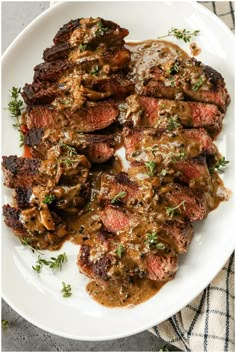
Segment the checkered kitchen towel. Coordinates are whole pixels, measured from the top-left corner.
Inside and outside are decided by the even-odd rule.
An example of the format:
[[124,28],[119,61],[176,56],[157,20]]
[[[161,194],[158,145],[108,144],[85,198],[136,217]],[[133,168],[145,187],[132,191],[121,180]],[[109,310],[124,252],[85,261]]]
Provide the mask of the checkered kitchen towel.
[[207,288],[187,306],[175,315],[152,329],[151,332],[155,334],[162,339],[184,351],[202,352],[204,351],[213,352],[234,351],[234,255],[233,253],[228,262],[217,276]]
[[[212,352],[235,351],[234,340],[234,285],[234,255],[233,253],[228,262],[217,276],[205,290],[187,306],[175,315],[152,329],[151,332],[155,334],[162,339],[184,351],[203,352],[203,351]],[[219,16],[232,31],[234,31],[234,2],[224,2],[200,2],[205,6]]]

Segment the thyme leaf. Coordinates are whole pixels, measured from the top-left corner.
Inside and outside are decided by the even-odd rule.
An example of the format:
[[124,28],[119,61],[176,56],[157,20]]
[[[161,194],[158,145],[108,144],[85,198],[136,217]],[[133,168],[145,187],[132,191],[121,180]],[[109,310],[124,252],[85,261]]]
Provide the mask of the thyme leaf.
[[63,293],[63,297],[66,298],[70,297],[72,295],[72,291],[71,286],[70,284],[66,284],[65,282],[62,282],[63,288],[62,286],[61,292]]
[[186,43],[190,42],[192,39],[192,37],[194,37],[198,35],[200,31],[199,30],[195,30],[191,31],[184,29],[170,28],[172,29],[168,31],[168,34],[157,38],[159,39],[167,37],[172,36],[179,40],[183,40]]
[[225,160],[225,157],[221,157],[217,162],[214,168],[215,169],[218,171],[223,173],[225,171],[221,168],[225,168],[230,162],[230,161]]
[[50,195],[45,195],[45,197],[43,201],[41,201],[45,204],[52,204],[53,202],[56,198],[56,196],[52,194],[48,194]]
[[3,329],[7,329],[9,326],[9,321],[7,320],[3,320],[2,318],[2,327]]
[[127,193],[128,192],[122,191],[120,192],[112,198],[111,203],[112,204],[114,204],[120,201],[125,197],[126,197]]
[[13,124],[13,127],[17,128],[20,134],[20,146],[21,148],[24,144],[24,135],[22,132],[21,127],[22,125],[20,121],[20,117],[23,109],[23,101],[19,99],[20,91],[21,93],[21,88],[12,87],[11,91],[11,96],[12,100],[8,103],[8,109],[11,114],[11,117],[16,119],[16,123]]
[[51,257],[50,260],[47,260],[43,258],[40,256],[38,256],[38,259],[34,267],[33,265],[32,267],[35,272],[40,273],[44,265],[55,271],[55,270],[59,270],[61,271],[63,263],[66,262],[68,262],[68,259],[66,253],[62,253],[64,254],[61,254],[56,257]]
[[177,214],[181,214],[181,205],[185,211],[185,201],[182,201],[182,202],[177,205],[178,206],[172,207],[166,207],[166,212],[169,217],[173,218],[173,216],[175,216]]
[[119,258],[121,258],[125,251],[125,248],[123,244],[119,244],[116,250],[115,251],[115,252]]
[[199,88],[203,85],[204,81],[202,77],[200,76],[194,85],[193,84],[192,90],[194,91],[198,91]]
[[36,252],[41,255],[42,255],[42,253],[36,249],[32,247],[31,243],[32,241],[30,238],[26,237],[22,237],[21,240],[22,245],[26,247],[29,247],[32,251],[33,253]]
[[151,162],[146,162],[145,165],[149,170],[148,173],[149,176],[154,176],[155,174],[156,166],[156,162],[154,161],[149,161]]
[[103,23],[101,22],[103,21],[99,21],[97,25],[98,27],[98,28],[95,33],[96,35],[100,35],[102,36],[108,31],[108,27],[105,27]]
[[64,147],[67,151],[69,156],[71,157],[77,155],[77,152],[75,148],[70,145],[63,143],[61,143],[60,146]]

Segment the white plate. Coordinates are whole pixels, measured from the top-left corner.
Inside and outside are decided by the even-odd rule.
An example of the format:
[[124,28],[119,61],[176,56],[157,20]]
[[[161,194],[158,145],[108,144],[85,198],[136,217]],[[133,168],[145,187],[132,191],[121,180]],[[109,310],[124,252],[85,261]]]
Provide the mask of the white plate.
[[[180,258],[180,268],[174,280],[165,285],[155,296],[146,302],[131,309],[120,308],[110,309],[100,306],[87,295],[85,290],[86,278],[79,274],[75,264],[78,247],[70,243],[66,243],[62,250],[68,252],[69,262],[63,271],[55,275],[45,271],[38,275],[30,268],[38,256],[23,248],[9,229],[3,226],[2,239],[2,279],[3,297],[19,314],[37,326],[52,333],[65,337],[84,340],[107,340],[127,336],[144,330],[168,318],[187,304],[204,289],[222,267],[234,249],[234,204],[232,198],[210,214],[206,220],[197,225],[194,239],[187,255]],[[60,3],[40,16],[27,27],[8,49],[3,58],[3,85],[2,89],[3,101],[2,106],[6,107],[9,99],[8,90],[13,86],[21,87],[27,82],[32,82],[33,67],[41,61],[43,50],[52,44],[52,39],[59,27],[71,19],[81,17],[98,16],[112,20],[129,29],[130,33],[128,40],[144,40],[166,34],[171,27],[193,29],[201,29],[197,42],[203,51],[198,58],[222,73],[226,81],[232,100],[227,112],[224,124],[224,128],[217,141],[220,151],[232,162],[223,177],[226,186],[232,190],[234,178],[234,136],[233,96],[234,78],[233,35],[219,19],[202,6],[192,2],[112,2],[72,2],[70,3]],[[7,111],[3,109],[3,155],[22,154],[18,147],[19,135],[12,127],[12,121]],[[62,279],[73,286],[73,297],[66,299],[62,298],[60,291]],[[3,189],[3,203],[11,202],[11,190]],[[189,46],[175,41],[185,49]]]

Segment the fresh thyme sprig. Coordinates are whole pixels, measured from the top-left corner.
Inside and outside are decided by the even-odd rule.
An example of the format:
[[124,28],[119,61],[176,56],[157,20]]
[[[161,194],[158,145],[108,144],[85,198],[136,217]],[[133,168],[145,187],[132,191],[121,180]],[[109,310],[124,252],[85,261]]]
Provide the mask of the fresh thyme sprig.
[[221,157],[217,162],[215,165],[214,169],[216,169],[218,171],[223,173],[225,171],[221,168],[225,168],[230,162],[230,161],[225,160],[225,157]]
[[66,262],[68,262],[68,259],[66,253],[62,253],[64,254],[61,254],[56,257],[51,257],[50,260],[47,260],[43,258],[40,256],[38,256],[38,259],[34,267],[33,265],[32,267],[35,272],[40,273],[44,265],[48,266],[49,268],[55,271],[55,270],[59,270],[61,271],[63,263]]
[[98,65],[95,65],[92,69],[90,73],[93,75],[97,76],[98,72],[99,74],[99,69]]
[[157,38],[159,39],[167,37],[172,36],[179,40],[183,40],[186,43],[190,42],[192,39],[192,37],[194,37],[198,35],[200,31],[199,30],[195,30],[191,31],[185,29],[181,29],[171,28],[171,30],[169,30],[167,35],[161,36]]
[[119,244],[116,250],[115,251],[116,255],[120,258],[121,258],[125,251],[125,248],[123,244]]
[[42,253],[36,249],[32,247],[31,242],[32,242],[30,238],[26,237],[22,237],[24,238],[21,238],[21,242],[23,246],[28,247],[33,251],[31,252],[36,252],[41,255],[42,255]]
[[9,321],[7,320],[3,320],[2,318],[2,327],[3,329],[7,329],[9,326]]
[[151,162],[146,162],[145,165],[148,169],[149,170],[148,173],[149,176],[153,176],[155,175],[156,167],[156,162],[154,161],[149,161]]
[[173,216],[177,214],[181,214],[181,205],[185,211],[185,201],[182,201],[182,202],[177,205],[178,206],[172,207],[166,207],[166,212],[168,216],[172,218]]
[[203,85],[204,81],[202,77],[200,76],[194,85],[193,84],[192,90],[194,91],[198,91],[199,88]]
[[77,155],[77,152],[75,148],[70,145],[63,143],[61,143],[60,146],[64,147],[67,151],[69,156],[71,157]]
[[66,284],[65,282],[62,282],[63,288],[62,286],[61,292],[63,293],[63,297],[66,298],[70,297],[72,295],[72,291],[71,286],[70,284]]
[[53,202],[56,198],[56,196],[52,194],[48,194],[50,195],[45,195],[44,200],[42,202],[45,204],[49,204],[53,203]]
[[79,47],[81,51],[85,51],[87,49],[87,45],[85,44],[79,44],[78,47]]
[[111,203],[112,204],[114,204],[121,201],[121,198],[122,200],[125,196],[126,198],[127,192],[123,191],[120,192],[112,198]]
[[181,123],[179,121],[177,117],[171,117],[168,119],[168,123],[167,128],[170,132],[171,131],[181,126]]
[[165,249],[165,245],[161,242],[158,242],[158,240],[157,231],[156,233],[155,231],[151,233],[147,233],[147,240],[146,238],[145,242],[149,247],[150,248],[156,247],[156,248],[160,250],[164,250]]
[[97,25],[98,27],[98,28],[95,33],[96,35],[100,35],[102,36],[108,31],[108,27],[105,27],[103,23],[101,22],[103,21],[99,21]]
[[16,119],[16,123],[13,124],[13,127],[16,127],[20,134],[20,147],[22,147],[24,143],[24,135],[22,132],[21,127],[22,125],[20,121],[20,117],[23,109],[23,101],[19,99],[20,91],[21,93],[21,88],[12,87],[11,91],[11,96],[12,100],[8,103],[8,109],[10,112],[12,117]]

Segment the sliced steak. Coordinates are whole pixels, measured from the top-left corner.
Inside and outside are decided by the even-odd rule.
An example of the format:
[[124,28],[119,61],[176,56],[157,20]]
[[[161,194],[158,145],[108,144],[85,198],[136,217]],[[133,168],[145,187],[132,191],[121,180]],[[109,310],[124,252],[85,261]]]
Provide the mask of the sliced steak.
[[45,130],[40,128],[33,128],[29,130],[24,139],[25,145],[31,147],[31,153],[33,157],[37,157],[43,159],[47,158],[47,153],[53,146],[58,145],[62,146],[64,145],[68,145],[76,149],[77,153],[82,153],[88,158],[90,162],[95,163],[103,163],[109,160],[113,156],[114,152],[114,137],[111,135],[107,135],[81,134],[71,130],[59,130],[49,129]]
[[183,217],[183,218],[187,219],[192,222],[194,221],[198,221],[203,219],[207,216],[208,212],[207,199],[206,194],[200,191],[194,191],[188,187],[173,183],[168,185],[165,189],[164,194],[161,194],[161,199],[166,203],[167,207],[166,211],[171,208],[175,208],[173,212],[169,213],[170,218],[177,216]]
[[40,160],[36,159],[26,158],[14,156],[8,156],[10,157],[3,156],[2,167],[5,179],[4,184],[5,185],[10,188],[23,187],[27,187],[38,180],[39,174]]
[[224,116],[218,109],[216,105],[196,102],[187,102],[162,99],[157,99],[149,97],[133,95],[126,99],[126,103],[121,105],[121,112],[119,120],[123,124],[131,125],[135,127],[149,127],[163,129],[163,128],[171,131],[181,126],[189,128],[190,127],[204,127],[208,132],[214,136],[218,134],[222,127],[222,121]]
[[190,222],[186,221],[167,221],[163,223],[165,224],[161,224],[161,230],[163,238],[165,241],[170,242],[171,246],[173,246],[175,250],[178,254],[181,254],[186,253],[193,237],[193,233],[194,233],[193,227]]
[[130,161],[154,161],[159,164],[163,162],[163,165],[167,164],[171,162],[176,162],[180,160],[198,157],[200,155],[214,155],[217,153],[217,149],[207,132],[203,128],[195,129],[183,129],[177,132],[173,131],[173,132],[162,131],[149,128],[144,129],[134,129],[124,128],[123,132],[125,149],[126,149],[126,158]]
[[[109,201],[112,203],[117,204],[121,203],[130,204],[134,203],[139,197],[139,188],[137,184],[129,179],[128,174],[123,172],[119,172],[116,176],[112,176],[107,174],[103,174],[101,178],[100,199]],[[118,196],[121,195],[121,197]]]
[[[229,102],[229,95],[226,89],[224,80],[220,73],[205,65],[193,58],[189,59],[177,60],[168,67],[161,66],[161,65],[151,68],[148,76],[144,83],[143,89],[141,90],[141,94],[158,98],[162,98],[182,100],[191,100],[208,103],[216,104],[220,110],[224,112]],[[172,68],[178,67],[177,71]]]
[[127,210],[117,207],[109,205],[104,208],[104,210],[99,212],[99,215],[106,229],[111,232],[114,233],[122,231],[126,228],[137,223],[137,222],[133,216]]
[[69,129],[75,130],[79,132],[90,132],[103,129],[107,127],[113,123],[116,119],[118,115],[118,110],[115,103],[108,102],[99,102],[89,106],[88,105],[78,110],[73,113],[64,111],[64,113],[58,111],[49,106],[36,106],[29,108],[26,118],[26,124],[29,129],[36,127],[37,128],[62,128],[66,127]]
[[32,194],[32,190],[31,188],[23,187],[17,187],[15,190],[15,192],[14,199],[17,206],[17,208],[23,209],[31,207],[30,206],[30,198]]
[[52,102],[55,98],[57,93],[57,88],[56,86],[49,83],[45,84],[41,83],[34,83],[32,84],[26,84],[23,88],[22,96],[24,100],[25,103],[29,105],[42,104],[48,104]]
[[47,81],[51,82],[58,81],[58,79],[62,76],[64,72],[73,66],[73,63],[71,63],[67,60],[54,60],[56,61],[48,62],[44,62],[35,66],[34,71],[35,71],[34,76],[34,82],[43,81]]
[[155,256],[154,254],[150,253],[147,256],[147,260],[146,260],[148,272],[148,278],[155,281],[164,281],[171,280],[174,276],[178,268],[178,259],[176,255],[160,256]]
[[17,209],[8,205],[3,205],[3,211],[4,221],[6,225],[12,229],[15,235],[19,236],[22,240],[27,239],[27,243],[31,246],[36,249],[48,249],[55,250],[60,248],[67,233],[66,226],[59,216],[53,212],[54,213],[50,213],[50,218],[52,221],[53,225],[50,230],[44,226],[44,210],[39,210],[35,207],[30,208],[22,210]]

